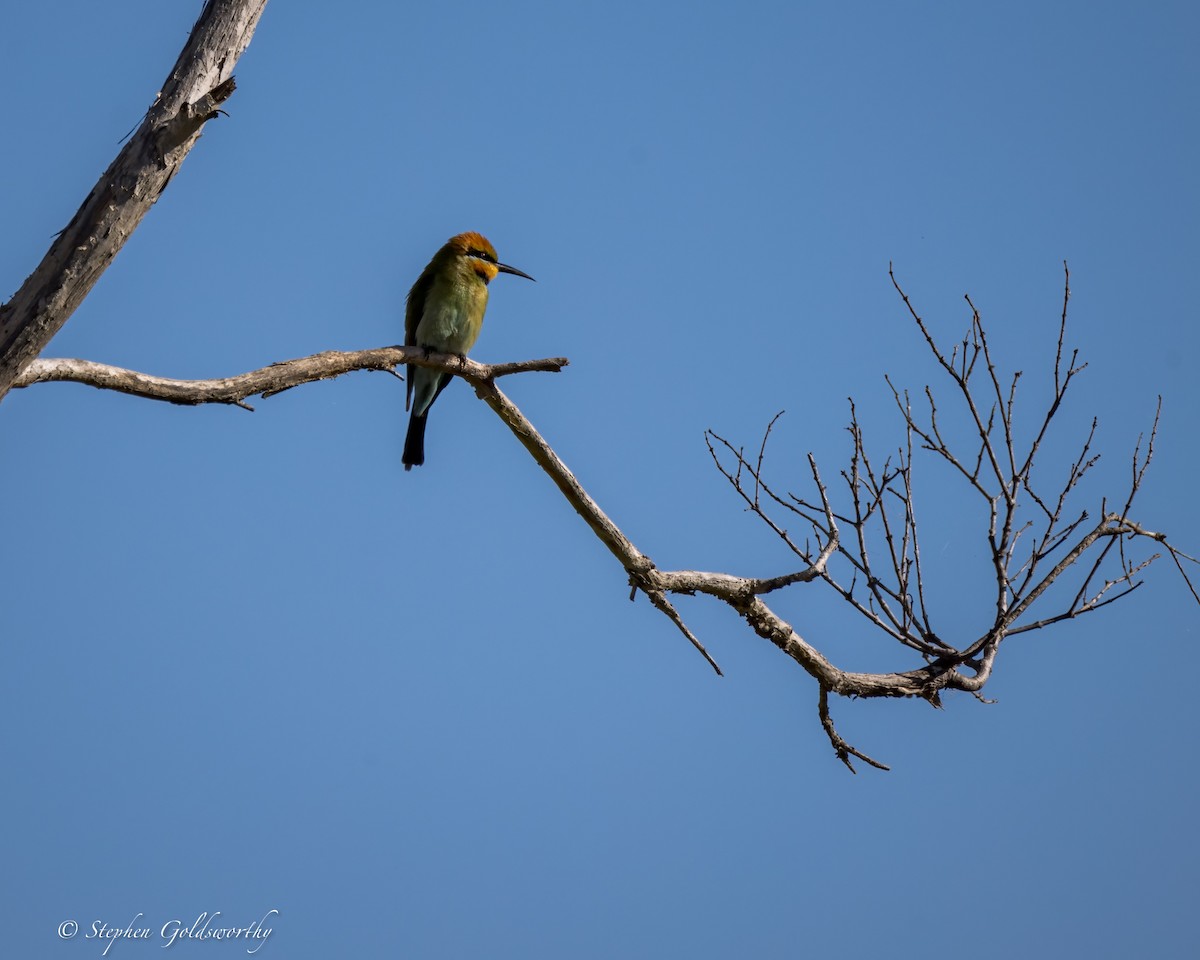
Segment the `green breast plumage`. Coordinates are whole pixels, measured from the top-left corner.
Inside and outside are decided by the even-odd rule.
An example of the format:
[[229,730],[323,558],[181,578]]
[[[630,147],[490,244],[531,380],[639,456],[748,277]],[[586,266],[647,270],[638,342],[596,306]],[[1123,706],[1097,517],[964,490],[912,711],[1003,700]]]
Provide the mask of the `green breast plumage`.
[[488,287],[471,271],[447,271],[435,278],[426,297],[416,332],[416,344],[442,352],[465,355],[475,343],[480,332],[488,298]]

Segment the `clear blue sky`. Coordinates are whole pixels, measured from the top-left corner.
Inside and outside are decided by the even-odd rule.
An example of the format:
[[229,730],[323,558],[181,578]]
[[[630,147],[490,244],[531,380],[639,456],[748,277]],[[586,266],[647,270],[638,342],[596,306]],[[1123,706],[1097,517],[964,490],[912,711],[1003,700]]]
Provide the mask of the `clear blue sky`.
[[[257,411],[177,408],[65,384],[18,391],[0,403],[0,497],[6,506],[0,692],[4,949],[9,956],[99,958],[100,943],[55,934],[63,920],[154,927],[209,911],[238,926],[279,910],[262,957],[605,958],[820,956],[913,958],[956,947],[978,958],[1192,956],[1197,878],[1197,720],[1187,680],[1200,668],[1200,616],[1169,565],[1109,613],[1011,642],[983,703],[959,694],[939,713],[918,702],[834,702],[842,734],[894,768],[848,775],[817,725],[814,682],[716,603],[684,599],[680,608],[728,674],[720,680],[645,600],[630,605],[624,575],[493,415],[458,383],[431,416],[425,468],[402,472],[403,384],[365,372],[256,403]],[[568,355],[569,369],[504,384],[609,513],[659,565],[769,576],[792,568],[782,548],[743,512],[707,460],[705,427],[750,444],[780,408],[776,468],[788,487],[810,449],[833,477],[846,453],[845,398],[853,393],[880,443],[894,443],[884,373],[917,390],[936,376],[886,277],[889,260],[936,331],[951,339],[966,329],[965,292],[983,311],[1005,369],[1024,369],[1033,396],[1057,325],[1063,259],[1072,265],[1072,340],[1091,364],[1064,418],[1064,443],[1098,414],[1104,459],[1086,497],[1123,493],[1130,448],[1164,396],[1159,453],[1136,515],[1200,551],[1196,490],[1199,216],[1197,8],[1186,3],[924,4],[429,4],[274,2],[237,70],[239,89],[144,223],[48,351],[182,377],[222,376],[321,350],[399,343],[404,294],[431,254],[451,233],[478,229],[538,284],[501,277],[475,357],[486,361]],[[11,3],[3,14],[0,299],[17,290],[138,120],[176,57],[201,3]],[[780,611],[843,667],[889,669],[909,663],[812,586],[779,600]],[[938,592],[946,618],[972,637],[988,614],[972,592],[969,543],[979,517],[946,515]],[[235,943],[175,945],[197,958],[242,955]],[[110,958],[157,957],[158,941],[116,943]],[[958,503],[930,467],[929,511]]]

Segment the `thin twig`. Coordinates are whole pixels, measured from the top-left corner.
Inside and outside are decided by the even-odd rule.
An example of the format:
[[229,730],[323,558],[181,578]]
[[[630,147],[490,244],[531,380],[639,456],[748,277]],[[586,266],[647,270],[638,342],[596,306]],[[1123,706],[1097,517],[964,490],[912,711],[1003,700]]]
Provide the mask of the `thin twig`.
[[831,718],[828,701],[828,689],[822,685],[819,690],[818,712],[823,727],[838,757],[852,773],[857,773],[849,757],[853,756],[880,770],[889,771],[890,767],[874,759],[852,746],[838,734]]

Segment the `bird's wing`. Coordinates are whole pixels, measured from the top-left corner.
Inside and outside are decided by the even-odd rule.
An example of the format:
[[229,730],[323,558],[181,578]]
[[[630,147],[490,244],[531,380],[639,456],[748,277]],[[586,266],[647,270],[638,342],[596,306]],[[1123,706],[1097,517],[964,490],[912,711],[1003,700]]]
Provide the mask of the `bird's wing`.
[[406,302],[405,331],[405,346],[411,346],[416,345],[417,328],[422,316],[424,305],[433,282],[433,271],[427,267],[415,282],[408,295]]
[[[422,273],[412,287],[406,300],[405,333],[404,346],[417,346],[417,329],[424,311],[424,305],[433,282],[434,271],[431,263]],[[410,408],[413,389],[413,379],[410,373],[406,380],[406,410]]]

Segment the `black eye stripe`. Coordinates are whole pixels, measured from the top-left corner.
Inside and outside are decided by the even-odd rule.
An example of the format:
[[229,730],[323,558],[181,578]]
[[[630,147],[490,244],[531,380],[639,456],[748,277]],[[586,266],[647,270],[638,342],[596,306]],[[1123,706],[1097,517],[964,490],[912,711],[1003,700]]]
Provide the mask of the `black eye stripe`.
[[469,255],[492,263],[496,263],[496,256],[488,252],[477,249],[470,249],[468,252]]

